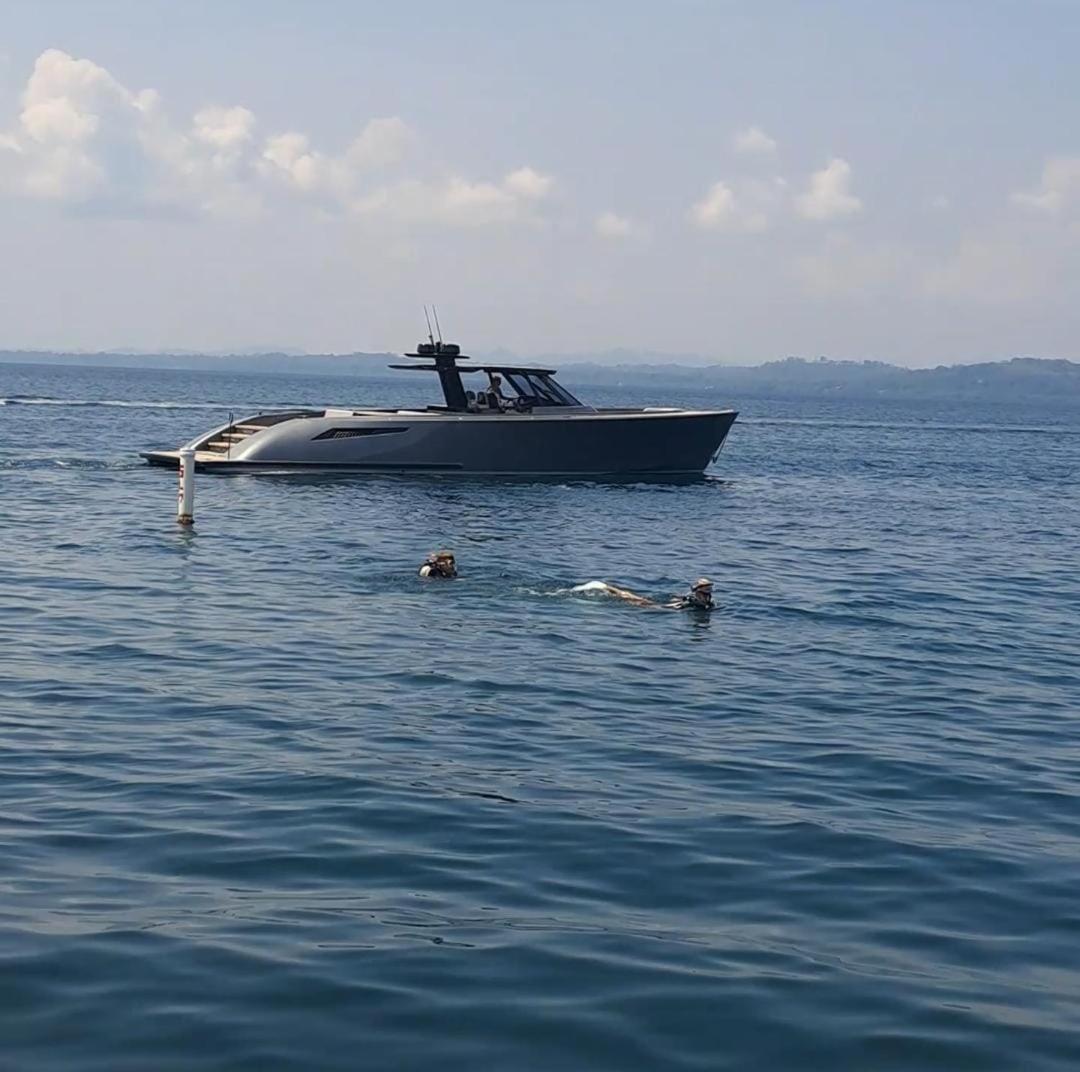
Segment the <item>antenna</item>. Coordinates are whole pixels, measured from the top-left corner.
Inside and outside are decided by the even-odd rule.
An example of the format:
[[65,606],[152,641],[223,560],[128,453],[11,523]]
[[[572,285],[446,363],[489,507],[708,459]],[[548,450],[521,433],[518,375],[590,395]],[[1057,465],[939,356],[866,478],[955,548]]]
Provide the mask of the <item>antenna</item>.
[[434,347],[434,338],[431,327],[431,322],[426,304],[424,307],[425,319],[427,323],[429,340]]
[[438,332],[440,345],[443,342],[442,338],[441,327],[439,323],[437,312],[437,309],[433,304],[432,309],[435,318],[436,328]]

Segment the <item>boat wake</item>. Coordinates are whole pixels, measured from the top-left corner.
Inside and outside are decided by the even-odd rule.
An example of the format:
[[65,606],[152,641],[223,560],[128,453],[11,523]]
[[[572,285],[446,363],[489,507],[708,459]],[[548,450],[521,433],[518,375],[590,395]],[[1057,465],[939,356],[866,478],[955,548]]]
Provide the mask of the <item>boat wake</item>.
[[524,588],[520,590],[527,594],[539,597],[596,596],[607,594],[610,590],[609,583],[598,580],[593,580],[569,587],[562,587],[551,590],[540,590],[529,588]]
[[204,403],[173,401],[131,400],[115,400],[111,399],[99,400],[69,399],[46,397],[15,396],[0,398],[0,406],[25,405],[71,407],[96,407],[138,409],[191,410],[208,410],[219,411],[229,408],[223,403]]
[[0,458],[0,472],[62,470],[116,471],[123,470],[140,470],[144,468],[140,462],[126,457],[110,459],[101,459],[81,457],[44,456],[40,457]]

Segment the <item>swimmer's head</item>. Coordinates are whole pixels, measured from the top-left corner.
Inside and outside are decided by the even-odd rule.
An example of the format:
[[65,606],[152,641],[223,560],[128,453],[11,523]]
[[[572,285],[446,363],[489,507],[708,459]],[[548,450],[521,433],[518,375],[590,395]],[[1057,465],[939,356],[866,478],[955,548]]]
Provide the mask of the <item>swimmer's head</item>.
[[713,608],[713,583],[709,579],[702,577],[695,580],[691,586],[688,598],[693,605],[704,608]]
[[455,558],[452,552],[448,550],[439,550],[428,555],[424,564],[430,568],[430,574],[445,577],[453,577],[457,575]]

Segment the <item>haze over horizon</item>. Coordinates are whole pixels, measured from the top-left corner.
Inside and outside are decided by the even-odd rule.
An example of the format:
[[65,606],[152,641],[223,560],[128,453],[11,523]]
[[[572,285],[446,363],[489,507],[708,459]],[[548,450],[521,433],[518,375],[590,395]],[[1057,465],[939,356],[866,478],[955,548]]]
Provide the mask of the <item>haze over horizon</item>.
[[[1079,364],[1075,359],[1037,358],[1018,354],[986,361],[978,358],[949,361],[920,360],[904,363],[873,358],[835,358],[822,354],[784,355],[757,359],[721,358],[709,354],[660,352],[619,348],[598,351],[524,352],[498,346],[491,350],[470,350],[467,356],[476,361],[552,365],[566,369],[581,367],[644,369],[667,367],[674,369],[756,369],[795,361],[810,364],[861,364],[882,365],[905,371],[1007,365],[1018,360],[1050,365]],[[220,362],[223,370],[248,364],[254,359],[269,359],[277,369],[283,359],[294,360],[298,374],[306,370],[305,362],[317,362],[321,367],[339,359],[343,365],[356,358],[380,360],[401,356],[409,347],[379,351],[312,351],[298,348],[268,344],[230,349],[194,350],[181,347],[164,347],[152,350],[121,346],[104,349],[20,349],[0,348],[0,363],[88,364],[87,359],[102,358],[101,366],[117,368],[203,368],[207,362]],[[182,358],[180,364],[168,365],[167,358]]]
[[659,7],[610,3],[517,10],[493,3],[386,7],[320,2],[179,6],[151,0],[54,1],[7,10],[0,60],[0,349],[249,351],[262,345],[313,352],[401,351],[421,336],[423,302],[439,304],[445,333],[477,352],[593,355],[618,348],[750,365],[792,354],[919,365],[1025,357],[1080,358],[1080,73],[1080,7],[1055,1],[866,6],[849,0],[818,5],[681,2]]

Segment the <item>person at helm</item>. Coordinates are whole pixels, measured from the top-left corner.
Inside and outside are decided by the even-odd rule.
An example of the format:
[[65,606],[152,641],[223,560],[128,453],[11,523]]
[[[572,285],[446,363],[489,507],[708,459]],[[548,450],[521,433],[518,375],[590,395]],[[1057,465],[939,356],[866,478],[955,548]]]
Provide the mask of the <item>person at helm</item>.
[[419,569],[419,576],[426,578],[438,578],[449,579],[457,577],[456,564],[454,554],[448,550],[440,550],[428,554],[424,562]]
[[502,411],[506,409],[510,401],[502,392],[502,376],[496,372],[488,372],[489,383],[486,392],[481,393],[486,403],[487,408],[494,411]]

